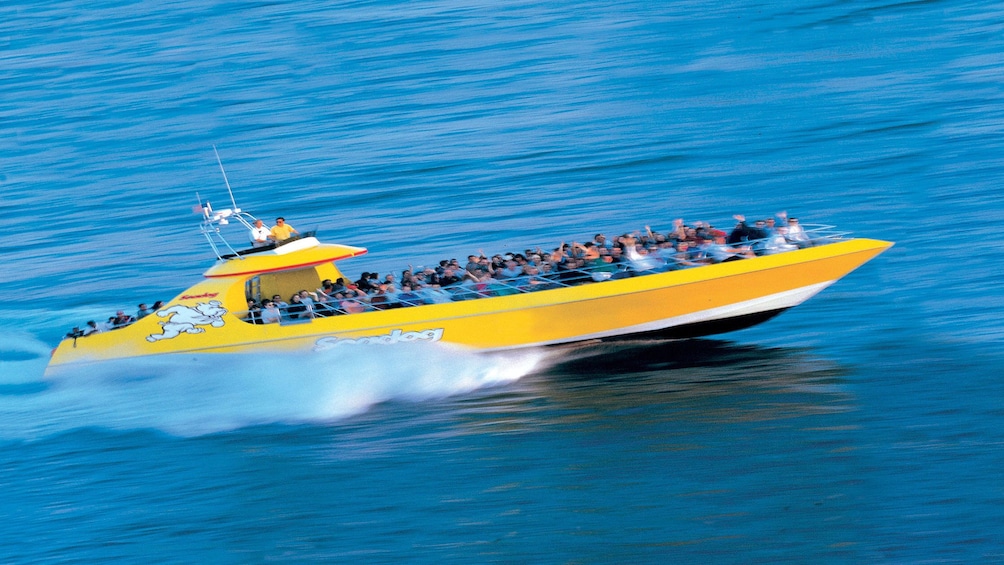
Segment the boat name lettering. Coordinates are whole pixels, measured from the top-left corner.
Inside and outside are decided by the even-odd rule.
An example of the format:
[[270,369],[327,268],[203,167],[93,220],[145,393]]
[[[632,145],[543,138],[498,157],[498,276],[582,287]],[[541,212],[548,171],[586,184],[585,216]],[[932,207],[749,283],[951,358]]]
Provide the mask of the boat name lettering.
[[207,293],[202,294],[198,295],[183,295],[179,298],[182,300],[196,299],[205,298],[212,298],[216,297],[219,293]]
[[427,330],[413,331],[403,331],[397,328],[388,334],[376,336],[367,336],[356,338],[348,338],[326,337],[316,340],[314,351],[322,351],[341,344],[359,344],[363,345],[374,344],[380,344],[385,345],[423,341],[424,342],[436,342],[441,340],[444,330],[440,328]]

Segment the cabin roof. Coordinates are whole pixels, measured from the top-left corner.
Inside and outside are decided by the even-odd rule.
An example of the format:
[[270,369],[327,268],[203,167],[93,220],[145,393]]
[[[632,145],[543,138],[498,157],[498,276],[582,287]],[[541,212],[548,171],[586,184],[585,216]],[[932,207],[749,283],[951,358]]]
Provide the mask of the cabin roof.
[[366,248],[337,244],[320,244],[316,238],[308,237],[281,246],[255,253],[233,256],[219,261],[204,273],[204,277],[211,278],[248,275],[305,268],[358,256],[366,254]]

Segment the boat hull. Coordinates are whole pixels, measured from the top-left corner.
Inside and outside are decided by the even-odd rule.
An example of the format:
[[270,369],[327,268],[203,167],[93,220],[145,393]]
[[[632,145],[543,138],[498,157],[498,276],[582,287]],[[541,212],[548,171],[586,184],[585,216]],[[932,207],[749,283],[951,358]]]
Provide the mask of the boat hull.
[[638,335],[677,339],[729,332],[769,320],[783,311],[804,302],[892,245],[888,242],[869,239],[854,239],[778,254],[675,271],[528,293],[319,318],[293,324],[250,325],[234,314],[244,309],[246,277],[215,274],[168,303],[163,309],[127,327],[64,342],[54,352],[50,367],[120,358],[191,352],[216,353],[273,350],[279,351],[320,350],[364,344],[443,343],[486,351],[546,346],[593,340],[606,340]]

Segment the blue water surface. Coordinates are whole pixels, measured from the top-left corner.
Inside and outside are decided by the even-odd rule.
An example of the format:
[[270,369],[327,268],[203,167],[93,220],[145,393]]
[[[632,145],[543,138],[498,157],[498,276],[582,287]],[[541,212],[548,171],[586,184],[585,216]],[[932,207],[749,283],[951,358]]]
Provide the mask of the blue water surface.
[[[959,563],[1004,561],[1004,321],[1004,248],[998,227],[1004,215],[1004,7],[992,2],[558,2],[198,2],[14,0],[0,5],[0,206],[7,227],[0,279],[6,298],[0,305],[0,561],[167,563],[343,562],[360,563]],[[42,378],[49,351],[71,326],[173,295],[191,285],[214,260],[190,209],[201,200],[230,205],[212,146],[217,146],[239,204],[266,218],[283,215],[295,226],[371,252],[346,263],[348,273],[393,271],[478,251],[504,252],[644,228],[666,231],[676,217],[728,227],[735,212],[762,218],[782,211],[864,236],[896,241],[893,248],[800,307],[751,330],[685,342],[648,341],[488,356],[432,348],[375,353],[364,348],[337,357],[253,355],[139,360]]]

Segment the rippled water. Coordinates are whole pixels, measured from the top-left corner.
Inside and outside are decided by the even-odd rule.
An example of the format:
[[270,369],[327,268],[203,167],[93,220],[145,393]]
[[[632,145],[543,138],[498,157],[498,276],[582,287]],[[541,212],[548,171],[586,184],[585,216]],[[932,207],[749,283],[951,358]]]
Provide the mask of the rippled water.
[[[0,280],[8,298],[0,306],[0,561],[257,562],[268,560],[358,562],[1004,562],[1002,475],[1004,338],[1001,242],[995,226],[1004,216],[1004,8],[988,2],[718,3],[701,2],[455,3],[204,3],[17,1],[0,5],[0,207],[8,228]],[[802,306],[753,329],[689,343],[647,342],[487,357],[442,350],[322,358],[249,356],[141,361],[44,380],[48,351],[71,325],[174,294],[195,282],[213,258],[189,212],[199,196],[220,205],[228,200],[212,146],[217,145],[240,204],[267,218],[282,214],[300,229],[318,228],[322,238],[370,248],[346,270],[386,272],[478,250],[504,251],[641,228],[666,229],[677,216],[727,226],[733,213],[764,217],[780,210],[898,245]]]

